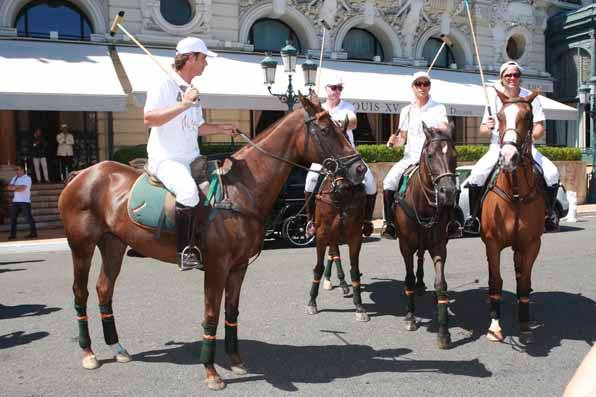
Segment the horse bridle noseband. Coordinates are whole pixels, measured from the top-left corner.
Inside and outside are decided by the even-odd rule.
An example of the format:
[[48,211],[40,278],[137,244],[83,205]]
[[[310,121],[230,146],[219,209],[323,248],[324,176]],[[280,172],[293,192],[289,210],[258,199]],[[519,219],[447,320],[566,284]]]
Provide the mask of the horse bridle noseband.
[[445,177],[456,179],[456,174],[452,172],[445,172],[438,175],[434,176],[432,171],[430,154],[428,152],[427,148],[431,142],[435,142],[446,141],[449,145],[453,145],[452,139],[446,136],[439,136],[431,139],[426,142],[423,148],[425,165],[429,172],[432,186],[432,192],[434,195],[434,202],[429,198],[427,192],[427,186],[422,182],[420,171],[418,175],[423,189],[424,195],[429,205],[433,207],[438,208],[438,186],[439,180]]
[[[524,139],[521,146],[515,141],[507,140],[500,143],[501,148],[508,145],[514,146],[519,152],[522,157],[527,150],[531,135],[532,129],[533,114],[531,112],[530,117],[530,127],[525,135]],[[522,98],[518,98],[511,101],[504,102],[501,111],[506,106],[511,104],[524,103],[528,104],[532,112],[532,106],[530,102]],[[521,135],[517,129],[518,128],[506,128],[500,136],[500,140],[505,139],[505,136],[508,131],[513,131],[517,137]],[[499,157],[501,160],[501,155]]]

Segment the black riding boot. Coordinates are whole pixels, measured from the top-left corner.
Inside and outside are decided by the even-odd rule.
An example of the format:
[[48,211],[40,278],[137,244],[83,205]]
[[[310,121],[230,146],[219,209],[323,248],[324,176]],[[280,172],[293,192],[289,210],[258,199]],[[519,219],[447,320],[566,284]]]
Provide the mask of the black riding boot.
[[481,203],[483,187],[475,185],[468,184],[468,188],[470,211],[470,217],[465,221],[464,230],[474,233],[479,233],[480,229]]
[[372,219],[375,206],[376,198],[376,193],[370,195],[366,195],[366,199],[365,216],[363,227],[363,236],[369,237],[372,233],[374,228],[372,223]]
[[307,216],[307,220],[306,233],[309,237],[313,235],[316,231],[316,227],[314,223],[315,201],[312,196],[314,196],[312,192],[305,191],[305,208]]
[[194,207],[187,207],[177,202],[175,210],[176,242],[176,257],[179,268],[183,270],[194,268],[198,268],[200,270],[204,270],[202,261],[200,258],[200,252],[196,246],[191,246],[194,227]]
[[546,209],[547,211],[545,223],[545,228],[547,232],[557,231],[559,228],[558,218],[555,213],[556,209],[557,194],[558,192],[559,184],[555,184],[546,188]]
[[387,239],[394,240],[397,238],[397,234],[395,224],[395,213],[394,209],[395,199],[395,191],[391,190],[383,190],[383,197],[385,217],[385,228],[382,233],[382,237]]

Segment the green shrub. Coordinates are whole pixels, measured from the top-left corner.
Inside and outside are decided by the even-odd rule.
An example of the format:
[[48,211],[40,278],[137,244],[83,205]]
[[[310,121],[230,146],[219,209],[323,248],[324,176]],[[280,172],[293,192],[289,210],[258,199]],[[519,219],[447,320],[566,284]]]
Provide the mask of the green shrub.
[[[389,149],[383,144],[375,145],[358,145],[357,148],[366,163],[383,162],[398,162],[403,156],[403,146],[393,149]],[[581,149],[577,148],[563,147],[558,147],[540,146],[536,149],[552,161],[576,161],[581,160]],[[458,162],[477,162],[488,150],[488,146],[484,145],[456,145]]]

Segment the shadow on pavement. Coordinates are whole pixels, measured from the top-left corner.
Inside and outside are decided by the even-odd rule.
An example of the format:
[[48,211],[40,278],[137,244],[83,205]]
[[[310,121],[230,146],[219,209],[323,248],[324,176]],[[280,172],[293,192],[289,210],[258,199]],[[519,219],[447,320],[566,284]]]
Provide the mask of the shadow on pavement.
[[49,314],[53,312],[61,310],[61,308],[54,308],[46,307],[46,305],[36,304],[27,304],[12,306],[7,306],[0,304],[0,320],[23,317],[37,316]]
[[[258,380],[264,380],[276,388],[286,391],[298,391],[296,383],[329,383],[336,379],[351,378],[371,373],[437,373],[482,378],[491,377],[492,373],[478,359],[468,360],[417,360],[412,357],[405,357],[413,351],[404,348],[377,350],[365,345],[347,345],[301,346],[279,345],[250,340],[240,340],[240,348],[249,370],[249,377],[226,379],[226,384],[243,383]],[[183,365],[198,365],[201,343],[168,342],[165,349],[145,352],[134,355],[134,360],[159,363],[165,362]],[[224,344],[218,340],[217,346],[218,356],[222,358],[215,362],[223,367],[228,369],[228,363],[224,356]],[[347,363],[339,366],[338,363]]]
[[18,269],[0,269],[0,274],[4,273],[20,271],[24,271],[27,269],[20,268]]
[[4,335],[0,335],[0,349],[5,349],[10,348],[21,345],[27,344],[32,342],[49,336],[49,332],[36,332],[26,335],[24,331],[18,331]]
[[0,266],[17,264],[32,263],[45,262],[45,260],[43,259],[37,259],[35,260],[30,260],[14,261],[4,262],[0,262]]

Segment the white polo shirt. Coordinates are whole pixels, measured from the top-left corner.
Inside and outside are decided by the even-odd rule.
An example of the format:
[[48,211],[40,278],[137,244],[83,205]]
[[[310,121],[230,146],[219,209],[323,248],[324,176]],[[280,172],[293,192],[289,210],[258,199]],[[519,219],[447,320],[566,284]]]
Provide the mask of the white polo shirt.
[[[491,144],[499,144],[499,122],[496,115],[502,108],[502,102],[495,92],[494,95],[489,99],[491,102],[491,109],[495,122],[495,126],[491,133]],[[541,104],[537,96],[531,103],[533,112],[533,122],[535,123],[547,120],[546,119]],[[523,97],[531,94],[531,91],[521,87],[519,96]],[[486,123],[489,117],[487,107],[486,109],[481,123]],[[502,92],[504,90],[501,84],[495,84],[495,88]]]
[[24,175],[19,177],[16,176],[11,179],[10,184],[13,185],[18,185],[16,186],[22,185],[26,186],[26,190],[19,192],[15,191],[14,193],[13,202],[18,203],[31,203],[31,187],[32,183],[31,179],[28,175]]
[[[204,122],[201,106],[197,104],[186,110],[168,122],[158,127],[152,127],[147,147],[149,167],[155,173],[160,162],[167,159],[179,161],[185,164],[189,164],[200,155],[198,143],[198,129]],[[169,79],[160,76],[160,79],[155,86],[148,90],[146,103],[144,108],[145,112],[173,106],[178,102],[182,102],[182,94],[176,84]]]
[[[356,118],[356,113],[354,107],[351,103],[341,100],[340,101],[337,106],[332,109],[329,108],[328,102],[326,102],[322,105],[323,109],[327,110],[331,116],[332,120],[344,122],[347,114],[350,118]],[[347,134],[350,144],[355,148],[354,138],[352,130],[347,130]],[[350,114],[353,116],[349,116]]]
[[404,157],[409,157],[417,160],[420,156],[426,137],[423,130],[422,121],[429,127],[438,128],[440,123],[448,123],[447,115],[445,106],[436,102],[429,98],[428,102],[423,107],[418,107],[415,102],[408,105],[403,108],[400,114],[400,130],[407,130],[407,142],[404,151]]

